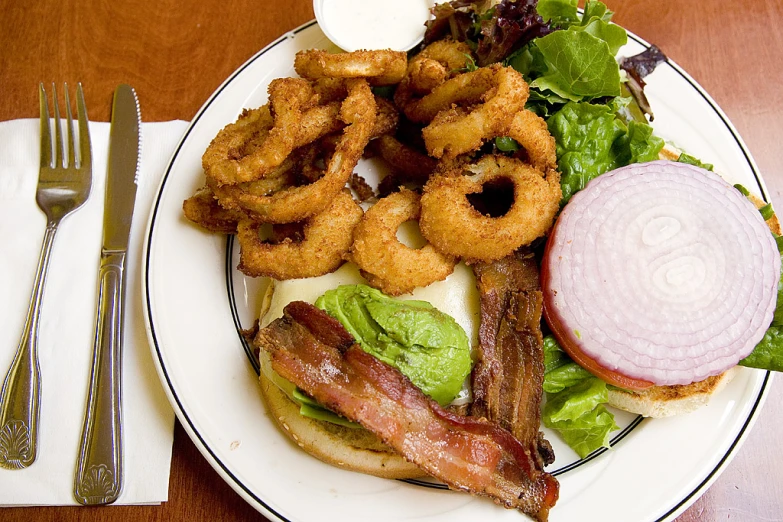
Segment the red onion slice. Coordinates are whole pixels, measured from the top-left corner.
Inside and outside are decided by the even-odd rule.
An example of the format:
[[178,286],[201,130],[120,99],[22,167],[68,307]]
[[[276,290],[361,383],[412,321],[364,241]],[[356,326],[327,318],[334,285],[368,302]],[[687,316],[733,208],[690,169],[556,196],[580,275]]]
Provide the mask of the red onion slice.
[[665,161],[657,161],[620,168],[594,179],[563,208],[550,237],[541,273],[547,320],[563,346],[576,348],[603,368],[630,378],[661,385],[688,384],[726,371],[751,352],[763,336],[773,317],[781,262],[774,238],[754,205],[737,190],[714,173],[687,164]]

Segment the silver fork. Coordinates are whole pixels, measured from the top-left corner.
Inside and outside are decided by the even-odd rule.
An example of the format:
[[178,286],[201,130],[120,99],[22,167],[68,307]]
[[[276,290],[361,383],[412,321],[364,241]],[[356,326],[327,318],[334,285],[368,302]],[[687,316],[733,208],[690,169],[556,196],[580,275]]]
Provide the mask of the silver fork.
[[77,86],[78,154],[76,154],[74,125],[67,83],[64,88],[67,120],[67,151],[64,153],[64,142],[56,91],[53,83],[52,91],[54,114],[54,151],[52,151],[52,137],[47,96],[42,83],[39,86],[41,141],[40,167],[36,198],[37,204],[46,215],[47,223],[24,330],[15,356],[0,392],[0,466],[9,469],[21,469],[29,466],[36,460],[41,383],[37,348],[39,316],[49,262],[55,235],[61,220],[84,203],[89,196],[92,176],[91,149],[87,116],[81,84]]

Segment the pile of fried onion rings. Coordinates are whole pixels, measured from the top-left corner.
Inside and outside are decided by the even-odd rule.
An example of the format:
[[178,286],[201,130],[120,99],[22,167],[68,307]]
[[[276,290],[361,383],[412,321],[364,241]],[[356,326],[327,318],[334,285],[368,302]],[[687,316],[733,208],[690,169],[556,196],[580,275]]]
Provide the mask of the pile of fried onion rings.
[[[553,140],[543,119],[525,108],[529,87],[519,72],[499,64],[475,69],[471,48],[447,38],[432,43],[411,56],[390,50],[331,54],[322,50],[300,51],[293,65],[299,77],[274,79],[268,86],[268,104],[242,112],[237,119],[219,131],[202,156],[205,184],[183,203],[184,216],[209,231],[237,235],[241,249],[239,269],[247,275],[269,277],[277,280],[316,277],[336,270],[345,260],[356,264],[370,285],[390,295],[399,295],[447,278],[459,260],[469,263],[499,259],[547,234],[559,209],[561,194]],[[373,188],[354,172],[362,156],[377,156],[387,164],[388,174]],[[416,221],[426,244],[417,249],[396,239],[399,226]],[[493,191],[487,187],[501,187],[507,204],[498,211],[475,201]],[[491,146],[495,138],[511,138],[521,146],[517,152],[504,153]],[[363,188],[360,205],[349,188]]]

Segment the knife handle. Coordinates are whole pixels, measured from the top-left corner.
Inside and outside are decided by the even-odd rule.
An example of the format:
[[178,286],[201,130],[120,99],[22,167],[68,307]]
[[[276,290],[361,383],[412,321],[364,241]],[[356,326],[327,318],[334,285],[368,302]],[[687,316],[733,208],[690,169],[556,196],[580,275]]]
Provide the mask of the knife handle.
[[101,255],[98,303],[94,349],[87,404],[74,483],[74,495],[78,502],[85,505],[110,504],[116,500],[121,491],[123,476],[122,421],[121,403],[122,373],[121,360],[123,331],[124,271],[125,253],[108,252]]

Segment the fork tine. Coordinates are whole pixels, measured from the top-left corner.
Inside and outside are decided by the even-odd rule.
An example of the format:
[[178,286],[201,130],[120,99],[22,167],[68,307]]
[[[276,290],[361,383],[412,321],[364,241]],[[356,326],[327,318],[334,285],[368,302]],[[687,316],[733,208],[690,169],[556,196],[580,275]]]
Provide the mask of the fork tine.
[[85,169],[91,167],[91,145],[87,112],[81,83],[77,83],[77,115],[79,127],[79,133],[80,151],[79,155],[80,161],[80,168]]
[[60,114],[57,94],[55,84],[52,82],[53,107],[54,111],[55,141],[55,167],[60,167],[64,165],[63,156],[63,152],[62,129],[60,119]]
[[50,124],[50,119],[48,107],[48,102],[46,92],[44,88],[43,83],[39,83],[39,99],[40,121],[40,141],[41,145],[40,160],[40,164],[41,168],[51,168],[52,158],[52,146]]
[[64,82],[64,96],[66,108],[67,126],[67,154],[69,167],[76,167],[75,158],[74,135],[74,131],[73,122],[70,99],[69,96],[68,84]]

